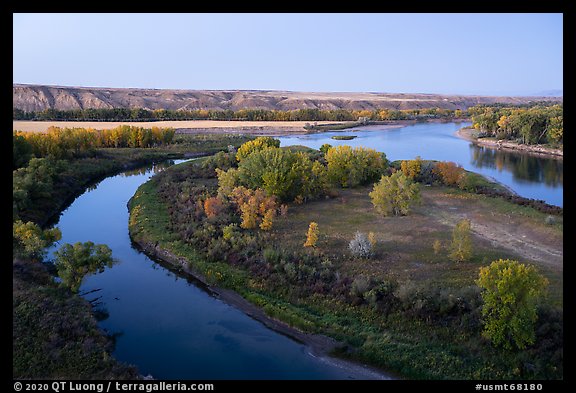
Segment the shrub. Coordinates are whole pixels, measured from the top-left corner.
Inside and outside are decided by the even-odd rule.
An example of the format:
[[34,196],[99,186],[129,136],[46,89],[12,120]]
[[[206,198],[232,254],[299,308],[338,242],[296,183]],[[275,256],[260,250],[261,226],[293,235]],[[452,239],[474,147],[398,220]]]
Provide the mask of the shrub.
[[227,241],[231,240],[239,233],[237,224],[229,224],[222,229],[223,235],[223,239]]
[[213,218],[217,216],[224,210],[225,206],[222,200],[218,197],[209,197],[211,198],[207,198],[204,202],[204,211],[207,217],[209,218]]
[[351,252],[354,257],[363,258],[370,258],[372,255],[372,246],[366,234],[357,231],[354,238],[349,242],[349,248]]
[[433,250],[435,255],[439,254],[442,248],[442,244],[441,244],[440,240],[436,239],[433,244]]
[[372,233],[371,230],[368,234],[368,240],[373,248],[376,246],[377,242],[376,236],[373,231]]
[[360,275],[354,279],[351,285],[350,290],[350,294],[361,299],[364,299],[364,294],[370,290],[372,284],[370,279],[364,275]]
[[465,219],[457,223],[453,231],[452,238],[452,242],[450,246],[450,253],[449,255],[450,259],[456,262],[461,262],[466,261],[470,259],[472,255],[472,242],[470,232],[470,221]]

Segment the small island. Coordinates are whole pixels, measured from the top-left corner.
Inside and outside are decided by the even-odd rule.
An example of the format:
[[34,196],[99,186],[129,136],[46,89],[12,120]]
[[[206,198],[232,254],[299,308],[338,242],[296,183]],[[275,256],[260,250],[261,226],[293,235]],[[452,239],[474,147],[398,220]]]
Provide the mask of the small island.
[[340,136],[332,136],[331,139],[338,140],[351,140],[357,138],[357,136],[351,135],[344,135]]

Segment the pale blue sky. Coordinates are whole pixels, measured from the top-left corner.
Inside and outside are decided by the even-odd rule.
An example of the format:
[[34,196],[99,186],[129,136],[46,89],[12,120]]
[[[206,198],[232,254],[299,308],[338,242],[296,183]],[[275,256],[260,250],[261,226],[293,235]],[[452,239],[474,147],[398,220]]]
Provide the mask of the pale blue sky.
[[283,14],[13,14],[13,83],[80,86],[197,89],[241,89],[309,91],[353,91],[505,95],[529,95],[563,88],[563,14]]

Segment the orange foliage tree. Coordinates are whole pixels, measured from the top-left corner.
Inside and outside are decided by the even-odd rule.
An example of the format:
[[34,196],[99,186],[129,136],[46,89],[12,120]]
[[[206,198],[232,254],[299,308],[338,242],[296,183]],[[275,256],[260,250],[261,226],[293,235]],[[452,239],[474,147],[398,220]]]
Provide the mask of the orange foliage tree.
[[233,189],[230,198],[236,205],[242,220],[240,226],[245,229],[253,229],[257,227],[263,230],[271,230],[278,207],[276,197],[272,196],[267,196],[265,192],[261,189],[252,190],[242,186]]
[[457,185],[462,179],[465,175],[465,172],[461,165],[459,165],[453,162],[446,162],[439,162],[434,166],[433,172],[441,178],[443,183],[447,185]]

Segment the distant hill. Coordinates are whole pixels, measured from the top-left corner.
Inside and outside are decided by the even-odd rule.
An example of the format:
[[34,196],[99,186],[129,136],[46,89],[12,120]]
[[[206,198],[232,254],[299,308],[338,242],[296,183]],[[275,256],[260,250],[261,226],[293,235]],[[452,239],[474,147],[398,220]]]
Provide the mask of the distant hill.
[[41,111],[49,108],[61,110],[96,108],[133,108],[183,110],[205,109],[222,110],[256,109],[279,110],[290,110],[310,108],[325,109],[371,110],[380,109],[414,109],[434,107],[446,109],[464,109],[479,104],[491,104],[495,103],[520,104],[532,101],[562,101],[562,97],[539,96],[529,97],[465,96],[429,94],[410,94],[365,92],[361,93],[268,91],[252,90],[180,90],[156,89],[72,87],[13,84],[13,108],[29,111]]

